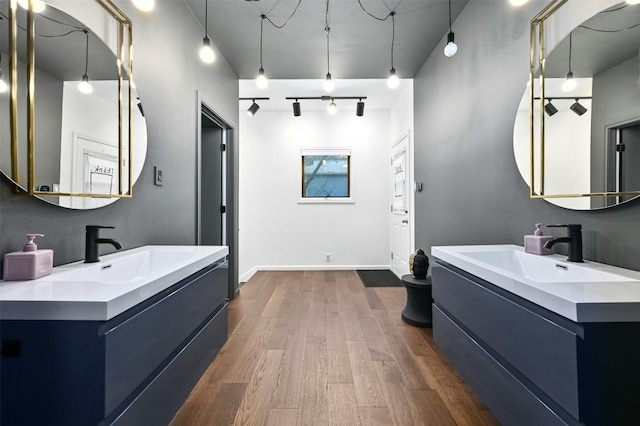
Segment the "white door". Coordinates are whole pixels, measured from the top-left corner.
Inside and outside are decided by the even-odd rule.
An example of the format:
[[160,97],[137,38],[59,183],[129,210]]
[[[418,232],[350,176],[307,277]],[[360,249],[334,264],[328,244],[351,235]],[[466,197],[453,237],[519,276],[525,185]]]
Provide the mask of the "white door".
[[392,147],[391,164],[391,180],[392,184],[391,199],[391,213],[390,217],[391,225],[391,270],[399,277],[410,272],[408,264],[413,242],[411,236],[411,218],[412,194],[410,190],[411,175],[410,171],[411,165],[409,145],[409,133]]

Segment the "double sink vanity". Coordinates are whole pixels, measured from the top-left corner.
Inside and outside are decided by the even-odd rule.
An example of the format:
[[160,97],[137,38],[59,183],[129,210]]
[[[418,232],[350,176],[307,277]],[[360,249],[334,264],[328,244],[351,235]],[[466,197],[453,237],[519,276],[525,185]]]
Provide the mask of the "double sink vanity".
[[512,245],[431,247],[435,263],[432,271],[434,340],[500,422],[506,425],[623,425],[640,424],[640,363],[640,272],[589,262],[582,263],[568,262],[566,256],[556,255],[541,256],[525,253],[523,247]]
[[0,336],[2,343],[0,406],[0,424],[86,425],[91,424],[167,424],[227,339],[227,246],[147,246],[103,256],[98,263],[76,263],[56,267],[51,275],[36,280],[0,282]]

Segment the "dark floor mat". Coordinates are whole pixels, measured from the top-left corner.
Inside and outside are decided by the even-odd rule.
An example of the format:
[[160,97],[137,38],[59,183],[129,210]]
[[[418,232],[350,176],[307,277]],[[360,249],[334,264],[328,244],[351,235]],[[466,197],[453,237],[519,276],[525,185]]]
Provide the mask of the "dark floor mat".
[[403,286],[402,282],[392,271],[388,270],[356,270],[359,276],[365,287],[399,287]]

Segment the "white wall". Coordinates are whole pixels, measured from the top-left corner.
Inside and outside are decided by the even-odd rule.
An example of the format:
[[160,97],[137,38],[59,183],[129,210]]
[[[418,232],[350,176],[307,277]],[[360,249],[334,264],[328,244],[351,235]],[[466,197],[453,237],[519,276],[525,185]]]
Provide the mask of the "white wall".
[[[253,118],[241,114],[239,130],[240,162],[239,219],[240,281],[248,279],[256,270],[271,269],[344,269],[389,267],[389,187],[390,112],[367,110],[363,117],[356,117],[352,110],[339,111],[337,115],[330,116],[324,111],[305,111],[301,117],[293,117],[291,111],[259,111]],[[355,202],[351,204],[299,204],[300,148],[350,148],[352,152],[352,166]],[[329,264],[325,260],[325,253],[331,253],[332,260]]]

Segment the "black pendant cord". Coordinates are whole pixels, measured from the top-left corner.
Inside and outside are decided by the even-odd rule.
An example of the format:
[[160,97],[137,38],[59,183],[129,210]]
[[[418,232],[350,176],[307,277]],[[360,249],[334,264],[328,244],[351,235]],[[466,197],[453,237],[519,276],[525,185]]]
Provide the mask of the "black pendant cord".
[[449,7],[449,31],[451,34],[452,30],[452,21],[451,4],[451,0],[449,0],[448,9]]
[[392,19],[392,31],[391,52],[391,68],[394,69],[394,54],[395,34],[395,13],[393,10],[389,15]]
[[325,27],[327,43],[327,74],[330,74],[330,29],[328,21],[329,19],[329,0],[327,0],[326,4],[325,21]]
[[568,62],[569,68],[569,73],[572,74],[571,66],[572,58],[572,38],[573,30],[570,34],[569,43],[569,64]]
[[360,7],[366,14],[375,19],[381,21],[386,21],[389,17],[394,15],[395,13],[396,12],[392,11],[383,18],[378,17],[366,10],[361,1],[362,0],[358,0],[358,3]]
[[205,37],[208,37],[208,0],[205,0]]
[[264,14],[262,15],[264,20],[265,19],[273,26],[279,29],[280,29],[284,28],[293,17],[296,13],[302,1],[303,0],[299,0],[291,15],[288,17],[282,25],[278,25],[273,22],[269,17]]
[[84,31],[84,32],[86,36],[86,41],[85,60],[85,71],[84,75],[87,76],[88,76],[88,65],[89,45],[89,35],[87,30]]
[[263,26],[264,20],[267,18],[265,14],[261,15],[260,37],[260,69],[263,69]]

